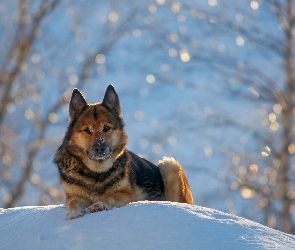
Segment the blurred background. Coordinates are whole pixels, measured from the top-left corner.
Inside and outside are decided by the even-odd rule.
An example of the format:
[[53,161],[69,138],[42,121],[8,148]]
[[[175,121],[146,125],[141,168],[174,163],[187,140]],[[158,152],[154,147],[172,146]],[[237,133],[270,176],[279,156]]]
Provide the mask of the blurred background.
[[156,163],[165,155],[172,155],[183,165],[192,189],[195,204],[242,216],[288,233],[295,233],[295,165],[294,118],[295,66],[294,62],[295,14],[295,0],[181,0],[107,0],[1,0],[0,8],[0,207],[8,208],[17,206],[59,204],[65,202],[59,182],[57,168],[52,162],[55,151],[60,144],[67,127],[68,119],[68,103],[73,88],[80,88],[89,103],[101,102],[107,85],[113,84],[119,95],[129,140],[128,149]]

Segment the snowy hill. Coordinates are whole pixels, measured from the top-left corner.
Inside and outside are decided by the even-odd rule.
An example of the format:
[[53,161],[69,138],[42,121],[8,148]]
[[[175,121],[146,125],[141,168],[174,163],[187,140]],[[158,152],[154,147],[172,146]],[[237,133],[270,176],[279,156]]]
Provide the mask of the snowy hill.
[[65,220],[65,206],[22,207],[4,210],[0,211],[0,249],[130,249],[285,249],[295,249],[295,236],[286,234],[245,219],[203,207],[167,202],[137,202],[119,209],[91,214],[87,214],[81,218],[69,221]]

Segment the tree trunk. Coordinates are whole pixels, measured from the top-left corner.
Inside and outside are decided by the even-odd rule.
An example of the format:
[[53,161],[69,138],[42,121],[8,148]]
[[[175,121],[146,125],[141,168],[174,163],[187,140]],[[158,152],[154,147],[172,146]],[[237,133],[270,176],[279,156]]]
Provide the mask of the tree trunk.
[[283,228],[285,233],[294,233],[290,211],[291,202],[288,197],[288,193],[290,190],[290,183],[288,177],[290,165],[290,155],[288,151],[288,147],[292,142],[293,133],[292,132],[293,119],[294,95],[294,83],[292,78],[293,68],[294,68],[292,60],[293,54],[294,53],[293,48],[294,40],[293,36],[292,31],[294,25],[293,4],[293,0],[287,0],[286,9],[286,17],[288,25],[285,29],[286,41],[285,51],[284,56],[285,62],[285,66],[286,86],[284,95],[285,97],[284,103],[281,104],[283,108],[282,112],[283,140],[283,144],[281,152],[280,160],[279,179],[279,193],[282,203],[281,213],[280,214]]

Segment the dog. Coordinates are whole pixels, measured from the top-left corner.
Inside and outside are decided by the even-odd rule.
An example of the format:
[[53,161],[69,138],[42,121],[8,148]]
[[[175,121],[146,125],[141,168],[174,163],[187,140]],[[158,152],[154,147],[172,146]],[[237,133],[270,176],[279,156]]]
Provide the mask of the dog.
[[68,219],[74,219],[83,216],[88,211],[92,213],[124,206],[131,202],[147,200],[154,201],[168,201],[193,204],[193,199],[189,184],[181,165],[173,157],[164,157],[157,166],[126,149],[127,136],[124,130],[124,125],[119,98],[113,86],[109,85],[106,90],[102,103],[88,104],[79,89],[74,89],[69,104],[69,125],[61,145],[56,152],[53,162],[57,165],[60,179],[66,198],[66,204]]

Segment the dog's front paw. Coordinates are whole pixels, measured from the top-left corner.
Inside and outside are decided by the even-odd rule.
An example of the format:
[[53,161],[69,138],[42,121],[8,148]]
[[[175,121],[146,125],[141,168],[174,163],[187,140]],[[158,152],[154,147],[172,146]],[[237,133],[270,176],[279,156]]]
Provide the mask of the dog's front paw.
[[81,207],[80,208],[70,212],[68,212],[67,217],[68,221],[69,220],[75,219],[81,217],[85,214],[85,209]]
[[103,203],[104,202],[97,202],[95,203],[90,206],[89,207],[89,212],[92,213],[101,211],[105,210],[107,211],[111,209],[112,209],[112,207]]

